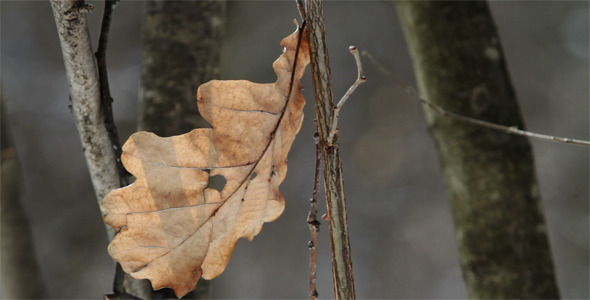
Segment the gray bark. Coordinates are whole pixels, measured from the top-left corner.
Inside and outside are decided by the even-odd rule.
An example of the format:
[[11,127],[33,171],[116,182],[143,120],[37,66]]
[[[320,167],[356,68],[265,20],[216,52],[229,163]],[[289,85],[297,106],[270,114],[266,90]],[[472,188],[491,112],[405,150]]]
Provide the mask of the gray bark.
[[[72,114],[80,136],[84,153],[97,199],[99,203],[109,191],[119,187],[119,176],[117,171],[115,155],[104,123],[104,119],[100,108],[101,102],[98,76],[86,20],[86,15],[88,8],[83,1],[65,0],[52,0],[51,4],[59,35],[70,92]],[[109,238],[113,236],[113,231],[109,228]]]
[[[558,298],[559,296],[535,172],[531,146],[526,138],[468,124],[436,113],[428,107],[424,107],[430,131],[438,149],[452,210],[463,275],[470,298],[504,299],[521,298]],[[402,1],[396,4],[413,60],[415,73],[422,96],[447,111],[491,122],[524,129],[514,90],[511,84],[498,34],[486,2]]]
[[[121,179],[117,167],[117,158],[109,134],[105,125],[104,117],[101,107],[101,98],[99,80],[86,19],[86,15],[91,8],[82,1],[68,0],[52,0],[51,3],[63,54],[65,68],[70,90],[71,111],[82,142],[82,147],[91,178],[97,200],[100,203],[107,193],[116,188],[120,187]],[[128,276],[125,280],[125,285],[128,293],[143,298],[149,298],[151,290],[145,281],[135,280]],[[110,241],[114,238],[115,232],[110,226],[106,226],[107,233]]]
[[221,41],[224,25],[225,1],[148,1],[144,16],[142,38],[142,59],[140,97],[139,130],[151,131],[161,136],[167,136],[185,133],[195,128],[208,127],[207,122],[199,116],[196,101],[196,91],[199,85],[219,77],[219,68]]

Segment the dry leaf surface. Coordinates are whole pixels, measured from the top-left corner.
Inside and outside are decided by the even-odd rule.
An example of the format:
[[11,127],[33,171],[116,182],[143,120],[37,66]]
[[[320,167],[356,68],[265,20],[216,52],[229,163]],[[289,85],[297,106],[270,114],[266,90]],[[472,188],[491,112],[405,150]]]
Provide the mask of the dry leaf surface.
[[[101,205],[105,222],[119,231],[109,246],[109,254],[120,263],[126,272],[139,279],[150,279],[154,289],[172,287],[179,298],[194,288],[199,277],[210,279],[222,273],[239,238],[243,237],[251,239],[260,231],[263,223],[275,220],[284,211],[284,196],[277,190],[287,173],[286,156],[302,122],[305,100],[301,94],[300,80],[309,61],[308,40],[297,31],[282,40],[284,52],[272,65],[278,79],[275,83],[259,84],[243,80],[229,81],[211,81],[200,86],[197,93],[198,105],[201,114],[213,127],[196,129],[186,134],[163,138],[148,132],[137,132],[130,137],[123,147],[122,160],[125,166],[137,179],[133,184],[113,191],[106,196]],[[225,184],[220,191],[209,185],[213,177],[223,177]]]

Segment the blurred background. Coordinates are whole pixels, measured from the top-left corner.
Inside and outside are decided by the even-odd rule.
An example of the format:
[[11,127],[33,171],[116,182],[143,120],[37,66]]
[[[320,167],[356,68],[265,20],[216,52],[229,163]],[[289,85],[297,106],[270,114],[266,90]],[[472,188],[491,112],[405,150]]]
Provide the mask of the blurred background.
[[[463,298],[467,296],[461,277],[451,217],[434,145],[426,131],[426,125],[418,101],[398,87],[364,57],[367,82],[358,89],[343,108],[340,120],[341,145],[346,185],[356,290],[359,298]],[[77,132],[68,108],[68,88],[56,29],[49,1],[1,1],[1,80],[3,97],[8,98],[7,113],[22,167],[23,204],[28,215],[42,275],[51,298],[98,298],[110,291],[114,272],[114,264],[106,252],[108,241],[86,167]],[[499,30],[509,69],[527,127],[530,131],[582,139],[589,139],[589,3],[585,1],[492,1],[490,5]],[[314,149],[314,110],[311,78],[306,76],[303,82],[307,89],[306,119],[289,155],[289,172],[281,187],[288,203],[284,214],[273,223],[267,223],[254,241],[240,240],[225,272],[212,281],[214,298],[307,298],[309,232],[306,222],[313,181]],[[559,285],[563,298],[589,298],[589,148],[532,140],[537,170]],[[347,49],[351,44],[369,52],[389,71],[410,85],[415,86],[411,62],[392,1],[328,1],[324,5],[335,97],[340,98],[356,78],[355,62]],[[221,75],[221,79],[246,79],[256,82],[274,82],[275,76],[270,64],[281,54],[280,40],[295,29],[292,20],[300,18],[294,1],[266,2],[228,2]],[[144,3],[139,1],[121,1],[114,13],[107,58],[116,119],[122,142],[135,131],[140,61],[140,28]],[[327,222],[322,223],[319,249],[318,285],[320,297],[333,298]],[[96,5],[95,12],[89,15],[89,27],[96,47],[103,7],[101,2],[88,1]],[[326,211],[322,199],[320,215]]]

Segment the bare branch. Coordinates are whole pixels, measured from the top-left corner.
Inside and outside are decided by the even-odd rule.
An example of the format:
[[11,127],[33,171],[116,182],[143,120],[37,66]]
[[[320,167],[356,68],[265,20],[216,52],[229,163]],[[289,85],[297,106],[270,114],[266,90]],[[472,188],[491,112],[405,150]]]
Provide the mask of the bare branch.
[[337,132],[339,114],[342,107],[346,101],[350,96],[356,89],[360,84],[365,82],[366,78],[363,73],[361,60],[356,47],[354,46],[350,46],[349,49],[350,52],[353,56],[356,62],[357,68],[357,78],[351,87],[347,91],[338,103],[334,109],[330,132],[327,141],[328,145],[332,145],[334,137]]
[[515,126],[507,126],[481,120],[450,112],[435,104],[421,97],[418,91],[409,85],[398,79],[390,72],[374,57],[367,50],[362,51],[362,55],[366,57],[384,74],[388,77],[396,84],[403,88],[405,92],[413,96],[418,100],[432,109],[440,115],[449,117],[475,125],[500,131],[510,134],[528,137],[546,141],[565,143],[586,146],[590,146],[590,141],[554,136],[531,132],[519,129]]
[[125,186],[129,184],[129,174],[122,164],[120,159],[122,151],[121,148],[117,129],[114,120],[112,105],[113,99],[110,92],[107,69],[106,55],[108,44],[108,39],[112,13],[119,0],[108,0],[105,3],[99,40],[97,50],[95,54],[97,60],[97,64],[100,87],[101,99],[101,107],[106,129],[108,133],[116,159],[116,163],[120,181],[120,186]]
[[[113,99],[110,92],[107,69],[106,56],[110,26],[113,11],[119,0],[107,0],[105,3],[99,39],[96,53],[95,53],[97,64],[101,98],[101,105],[102,113],[104,117],[104,121],[116,160],[116,164],[119,175],[120,186],[124,186],[129,184],[128,176],[129,174],[124,167],[120,159],[122,152],[116,126],[114,122],[114,118],[112,108]],[[133,280],[123,272],[119,263],[116,263],[116,268],[113,285],[113,294],[105,295],[105,299],[122,297],[127,298],[134,298],[127,291],[125,287],[125,279]]]
[[[113,189],[121,187],[126,181],[117,165],[119,158],[117,154],[120,150],[110,107],[112,100],[108,91],[108,82],[106,78],[106,66],[104,60],[108,30],[108,23],[103,22],[100,46],[97,55],[103,64],[100,71],[102,80],[98,76],[99,71],[95,62],[86,20],[86,13],[91,10],[93,6],[85,5],[84,1],[66,0],[52,0],[51,4],[59,35],[69,87],[72,112],[81,140],[83,149],[98,203],[100,203],[106,194]],[[121,279],[121,274],[117,275],[115,292],[128,297],[124,290],[119,290]],[[110,241],[114,238],[115,232],[110,226],[106,226],[107,233]],[[142,282],[125,280],[130,283],[134,290],[138,290]],[[105,9],[105,18],[110,19],[110,13]],[[105,117],[110,120],[109,125],[105,124]]]
[[311,67],[316,103],[316,118],[321,150],[324,173],[324,183],[329,221],[332,264],[332,270],[335,299],[355,299],[354,279],[347,221],[346,200],[341,159],[336,135],[331,144],[326,141],[331,130],[330,126],[334,115],[334,104],[332,96],[331,77],[325,35],[324,21],[321,0],[305,0],[305,20],[308,25],[306,30],[310,48]]
[[[62,50],[67,77],[70,88],[70,96],[73,117],[79,132],[84,152],[98,202],[111,190],[119,187],[119,177],[116,165],[116,159],[110,139],[104,123],[104,118],[101,112],[101,101],[97,69],[93,55],[90,38],[87,27],[85,14],[88,10],[88,6],[79,1],[69,0],[52,0],[51,4],[56,22]],[[112,239],[114,232],[110,229],[109,235]]]

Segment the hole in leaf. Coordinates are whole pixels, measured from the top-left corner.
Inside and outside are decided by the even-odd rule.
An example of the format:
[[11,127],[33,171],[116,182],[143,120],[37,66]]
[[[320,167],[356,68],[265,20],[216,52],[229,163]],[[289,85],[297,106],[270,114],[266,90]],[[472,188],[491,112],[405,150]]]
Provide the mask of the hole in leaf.
[[213,175],[215,176],[210,176],[209,179],[208,183],[207,188],[210,188],[215,189],[220,192],[222,191],[227,182],[227,181],[224,176],[220,175]]
[[256,178],[257,174],[256,172],[253,172],[251,175],[249,180],[251,181],[252,180],[255,178]]

